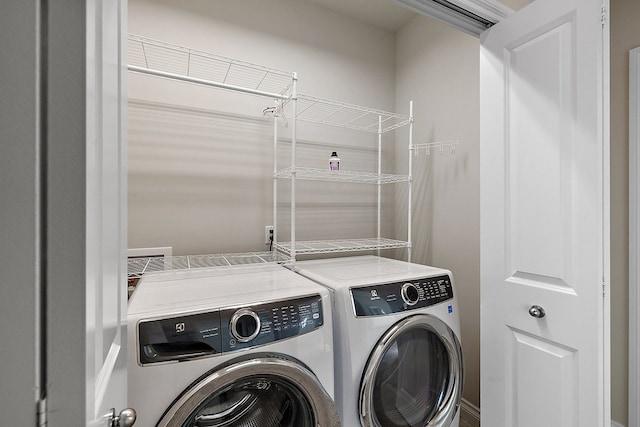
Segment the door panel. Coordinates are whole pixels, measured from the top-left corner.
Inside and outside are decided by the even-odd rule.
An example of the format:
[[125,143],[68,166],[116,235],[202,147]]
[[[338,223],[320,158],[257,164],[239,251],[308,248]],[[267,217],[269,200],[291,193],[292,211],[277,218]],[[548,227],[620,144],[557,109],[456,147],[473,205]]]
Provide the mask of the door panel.
[[126,306],[127,295],[126,276],[126,165],[124,137],[124,102],[126,95],[124,91],[123,42],[126,4],[121,1],[106,1],[96,0],[87,2],[87,85],[86,222],[87,356],[87,424],[97,426],[108,425],[108,415],[113,407],[117,414],[126,407]]
[[[603,286],[608,275],[608,197],[607,138],[604,134],[606,94],[603,39],[602,2],[598,0],[538,0],[484,33],[481,38],[481,380],[482,424],[494,427],[576,427],[608,425],[607,318]],[[534,317],[528,311],[534,304],[544,308],[545,317]]]
[[[510,387],[513,392],[508,394],[509,400],[506,406],[512,409],[510,426],[540,426],[540,420],[545,420],[544,425],[555,426],[572,426],[577,424],[575,416],[578,406],[578,378],[577,351],[555,342],[546,340],[537,335],[509,328],[508,339],[510,344],[508,365],[512,367],[513,371]],[[559,387],[546,387],[547,383],[557,385]]]
[[46,164],[46,175],[42,181],[46,196],[43,230],[46,234],[46,383],[46,413],[41,421],[48,426],[108,426],[111,407],[118,412],[126,406],[126,331],[123,326],[126,313],[126,170],[124,138],[124,93],[121,40],[125,33],[125,0],[70,0],[63,2],[42,2],[46,59],[43,64],[45,96],[42,121],[47,135],[43,159]]
[[574,22],[569,18],[550,28],[530,34],[505,48],[505,60],[507,108],[506,116],[508,132],[505,148],[508,154],[505,173],[510,195],[506,202],[508,246],[506,255],[511,259],[506,274],[521,277],[540,285],[570,287],[571,261],[572,185],[571,181],[572,125],[571,117],[575,116],[575,86],[570,83],[574,80],[574,59],[575,41],[573,37]]

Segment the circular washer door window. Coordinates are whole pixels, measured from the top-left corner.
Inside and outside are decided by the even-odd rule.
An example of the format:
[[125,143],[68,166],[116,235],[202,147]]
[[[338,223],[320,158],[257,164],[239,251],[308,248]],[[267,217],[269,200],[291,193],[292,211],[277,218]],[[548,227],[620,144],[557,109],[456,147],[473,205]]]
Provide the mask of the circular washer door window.
[[360,415],[364,425],[387,427],[417,427],[432,426],[445,427],[450,425],[458,409],[462,386],[462,365],[461,350],[458,339],[448,326],[438,319],[429,315],[417,315],[405,319],[393,326],[378,343],[368,362],[362,382],[360,405]]
[[249,377],[230,385],[223,389],[216,392],[198,406],[195,410],[183,423],[184,427],[198,426],[215,427],[252,427],[256,426],[273,427],[315,427],[315,417],[307,399],[296,386],[278,377],[266,376]]
[[340,425],[338,415],[334,403],[313,373],[301,364],[290,358],[267,356],[239,360],[207,373],[193,384],[179,396],[167,410],[157,425],[170,427],[315,427],[319,425],[331,427]]

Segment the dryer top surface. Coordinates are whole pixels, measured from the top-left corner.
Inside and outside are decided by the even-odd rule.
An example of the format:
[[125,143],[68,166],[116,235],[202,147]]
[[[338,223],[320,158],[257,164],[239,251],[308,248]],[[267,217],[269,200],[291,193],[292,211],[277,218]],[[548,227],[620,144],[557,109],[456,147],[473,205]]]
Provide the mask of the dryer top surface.
[[304,261],[297,262],[294,267],[295,271],[307,277],[332,289],[339,289],[376,284],[441,275],[447,275],[451,276],[451,272],[447,270],[423,265],[374,256],[349,257]]
[[128,304],[128,314],[148,314],[161,315],[173,313],[193,312],[217,308],[249,305],[264,302],[292,299],[312,294],[326,294],[325,289],[309,280],[281,266],[267,265],[220,268],[206,270],[193,270],[173,271],[143,276]]

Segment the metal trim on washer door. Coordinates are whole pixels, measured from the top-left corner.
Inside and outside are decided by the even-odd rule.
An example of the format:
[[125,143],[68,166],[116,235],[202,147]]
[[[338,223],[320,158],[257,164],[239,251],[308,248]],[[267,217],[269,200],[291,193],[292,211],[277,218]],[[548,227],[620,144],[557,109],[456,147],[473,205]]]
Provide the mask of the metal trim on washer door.
[[315,375],[302,364],[292,360],[270,356],[243,360],[225,366],[198,381],[180,396],[165,413],[156,426],[161,427],[180,427],[206,399],[213,394],[247,377],[261,375],[277,376],[287,380],[296,385],[300,391],[308,401],[316,417],[316,427],[340,427],[340,421],[336,406]]
[[428,427],[448,427],[454,419],[460,404],[462,390],[463,374],[462,349],[458,338],[448,325],[438,318],[428,314],[418,314],[404,319],[392,326],[383,336],[376,345],[366,365],[362,379],[360,390],[359,409],[360,419],[363,427],[381,427],[377,420],[372,407],[375,377],[383,357],[387,351],[395,342],[400,335],[412,329],[421,328],[428,330],[436,334],[445,345],[449,358],[450,365],[449,386],[446,392],[445,402],[429,422]]

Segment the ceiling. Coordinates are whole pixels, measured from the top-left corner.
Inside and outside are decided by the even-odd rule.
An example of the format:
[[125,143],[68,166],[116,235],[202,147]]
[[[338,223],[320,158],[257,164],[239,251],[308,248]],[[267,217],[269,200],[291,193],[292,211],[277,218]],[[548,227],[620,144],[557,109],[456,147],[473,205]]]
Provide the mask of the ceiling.
[[320,5],[343,15],[351,17],[390,31],[395,32],[410,20],[416,14],[390,0],[306,0],[306,1]]

